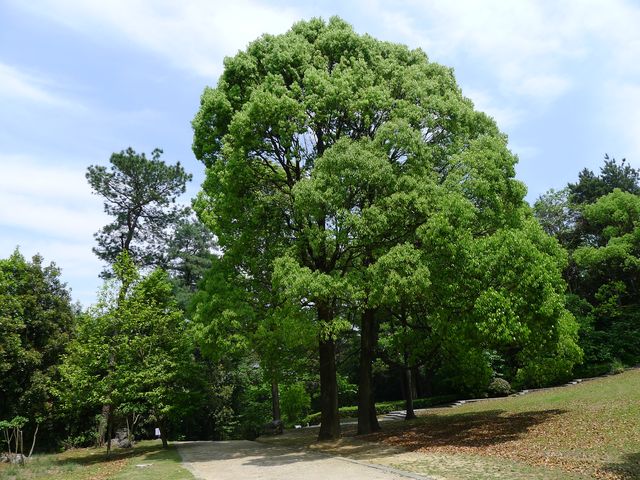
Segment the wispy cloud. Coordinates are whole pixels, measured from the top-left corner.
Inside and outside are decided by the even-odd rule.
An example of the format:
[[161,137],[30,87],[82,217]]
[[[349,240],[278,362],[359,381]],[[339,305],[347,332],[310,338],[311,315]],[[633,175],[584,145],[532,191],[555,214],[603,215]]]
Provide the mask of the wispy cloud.
[[[66,167],[59,162],[34,158],[23,155],[0,154],[0,206],[0,226],[4,229],[18,229],[51,239],[84,240],[86,245],[91,243],[93,233],[106,223],[100,200],[92,195],[85,179],[83,170]],[[8,230],[4,232],[5,237],[10,235]]]
[[42,75],[37,75],[33,73],[29,73],[15,66],[0,62],[0,97],[5,101],[25,101],[53,107],[74,108],[80,108],[80,105],[73,101],[56,92],[56,86]]
[[605,87],[608,91],[608,96],[611,101],[604,105],[602,123],[606,128],[619,131],[622,137],[627,141],[629,150],[627,151],[608,151],[608,153],[617,157],[626,157],[632,161],[635,165],[640,167],[640,83],[623,83],[611,82]]
[[40,253],[46,264],[53,262],[62,270],[61,280],[67,283],[72,289],[72,298],[76,301],[80,301],[85,307],[94,302],[96,293],[99,287],[100,281],[98,275],[103,266],[87,245],[81,241],[75,242],[67,240],[63,241],[53,241],[49,239],[26,237],[21,238],[19,242],[15,242],[13,238],[3,235],[0,239],[0,252],[2,252],[2,258],[8,257],[17,246],[26,259]]
[[[479,108],[493,116],[501,127],[509,130],[536,116],[542,118],[563,98],[573,94],[571,101],[578,101],[581,94],[590,95],[584,99],[594,105],[592,123],[608,129],[607,137],[625,139],[626,145],[616,145],[627,150],[629,156],[640,157],[639,109],[638,86],[640,82],[640,5],[629,0],[521,0],[514,2],[499,0],[478,1],[474,0],[400,0],[391,4],[380,0],[361,0],[361,7],[369,17],[376,18],[390,37],[414,46],[422,46],[433,59],[449,65],[472,66],[473,77],[464,79],[463,90]],[[599,120],[597,115],[607,115],[607,120]],[[391,25],[385,22],[386,17],[392,18]]]
[[90,249],[94,245],[93,234],[109,220],[102,211],[101,199],[93,195],[84,177],[84,169],[65,165],[60,159],[0,153],[0,256],[7,257],[18,245],[23,255],[29,257],[39,252],[47,263],[54,261],[63,271],[62,279],[74,286],[73,298],[87,305],[93,301],[99,283],[97,276],[103,266]]
[[223,55],[231,55],[264,32],[279,33],[286,31],[300,16],[294,8],[271,5],[253,0],[238,0],[230,2],[199,0],[186,0],[178,2],[167,0],[115,0],[98,2],[79,0],[38,0],[30,2],[14,2],[17,6],[48,17],[70,28],[95,38],[101,38],[107,41],[123,42],[156,54],[175,65],[202,76],[215,77],[221,72]]
[[489,91],[480,89],[466,88],[463,93],[472,100],[476,109],[480,111],[484,112],[494,118],[498,125],[502,128],[508,129],[520,123],[524,116],[524,111],[515,106],[497,102],[496,99]]

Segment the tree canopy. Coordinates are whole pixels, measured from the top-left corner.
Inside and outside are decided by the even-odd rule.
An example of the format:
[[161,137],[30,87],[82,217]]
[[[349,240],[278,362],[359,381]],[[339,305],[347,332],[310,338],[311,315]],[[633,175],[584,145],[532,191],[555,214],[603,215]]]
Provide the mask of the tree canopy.
[[162,265],[164,261],[164,245],[168,239],[168,229],[186,214],[184,207],[175,204],[177,197],[185,192],[185,186],[192,176],[186,173],[180,163],[168,166],[161,158],[162,150],[154,149],[149,160],[144,153],[138,154],[131,148],[111,155],[109,168],[99,165],[88,166],[86,177],[95,194],[100,195],[104,200],[104,211],[113,218],[112,222],[102,228],[95,236],[98,246],[93,249],[97,256],[109,264],[113,264],[120,253],[126,251],[140,266],[155,266]]
[[618,363],[630,365],[640,360],[640,352],[637,347],[640,330],[638,319],[640,304],[637,287],[638,267],[638,236],[640,189],[640,172],[625,162],[606,157],[598,175],[587,169],[580,172],[576,183],[569,183],[560,196],[553,192],[542,195],[535,205],[536,218],[568,249],[570,261],[564,273],[571,290],[567,303],[580,322],[580,343],[586,355],[583,371],[586,375],[610,371]]
[[[247,278],[272,278],[283,299],[315,312],[318,327],[322,421],[319,438],[334,438],[339,435],[335,349],[342,332],[355,322],[361,333],[361,393],[359,430],[365,432],[377,428],[370,391],[371,366],[382,309],[375,277],[368,272],[378,263],[400,252],[422,265],[428,280],[426,307],[418,313],[435,324],[456,324],[454,318],[468,321],[459,333],[492,318],[504,327],[504,336],[514,336],[537,324],[551,332],[560,320],[571,323],[558,298],[562,297],[561,255],[550,246],[537,225],[527,220],[524,185],[514,179],[516,158],[507,150],[506,140],[490,117],[473,109],[473,103],[462,95],[450,69],[429,61],[422,51],[356,34],[346,22],[334,17],[328,23],[318,19],[296,23],[290,31],[280,36],[265,35],[225,62],[225,68],[216,88],[205,88],[194,122],[194,154],[207,166],[207,177],[195,208],[218,238],[224,256],[242,253],[271,261],[243,261]],[[540,309],[523,317],[525,300],[513,300],[518,294],[516,279],[506,260],[515,252],[502,249],[500,280],[483,278],[477,268],[482,261],[483,246],[513,238],[509,245],[534,248],[532,259],[552,270],[532,288],[544,293]]]
[[9,258],[0,260],[0,420],[9,420],[17,415],[27,418],[32,426],[43,421],[49,422],[44,435],[52,433],[52,421],[55,414],[53,401],[55,385],[59,377],[58,367],[74,328],[76,309],[71,303],[70,293],[60,278],[60,271],[55,264],[43,265],[43,258],[37,255],[28,262],[17,249]]

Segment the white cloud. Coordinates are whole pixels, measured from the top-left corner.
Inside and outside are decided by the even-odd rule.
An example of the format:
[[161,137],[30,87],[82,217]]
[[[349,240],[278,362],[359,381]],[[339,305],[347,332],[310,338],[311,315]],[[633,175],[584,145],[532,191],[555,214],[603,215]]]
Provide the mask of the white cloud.
[[507,92],[530,97],[534,101],[553,101],[585,79],[576,78],[576,67],[585,62],[600,62],[600,68],[614,76],[640,75],[640,4],[632,0],[520,0],[516,1],[496,0],[400,0],[393,2],[378,0],[360,0],[360,6],[364,14],[377,18],[380,26],[391,38],[424,48],[430,56],[449,65],[471,61],[496,78],[501,89]]
[[[70,168],[50,161],[37,160],[28,156],[0,154],[0,164],[2,173],[0,179],[0,226],[4,229],[16,229],[55,239],[83,240],[88,244],[92,243],[92,234],[106,223],[106,216],[102,212],[101,200],[92,195],[85,179],[83,170]],[[20,238],[15,238],[13,243],[20,243]]]
[[462,93],[473,101],[476,110],[481,111],[494,118],[498,126],[502,129],[508,130],[518,124],[524,116],[524,112],[516,107],[505,104],[499,104],[491,93],[485,90],[478,90],[471,88],[465,88]]
[[43,104],[48,106],[70,108],[80,108],[79,105],[60,95],[55,93],[56,86],[49,81],[44,79],[42,75],[36,75],[28,73],[16,67],[0,62],[0,97],[5,102],[9,101],[22,100],[39,104]]
[[524,95],[532,97],[546,102],[550,102],[559,97],[570,89],[571,85],[571,81],[567,78],[559,75],[547,74],[549,75],[532,75],[520,80],[515,88],[516,91]]
[[640,167],[640,83],[624,83],[622,84],[611,82],[607,87],[609,101],[603,106],[602,125],[610,130],[619,132],[620,136],[626,141],[625,150],[609,151],[610,154],[617,157],[627,157],[635,167]]
[[65,165],[60,161],[24,155],[0,154],[0,258],[6,258],[18,245],[23,255],[28,258],[40,252],[47,264],[53,260],[62,270],[62,279],[73,288],[72,295],[75,300],[80,300],[85,306],[94,301],[99,282],[97,276],[103,266],[91,251],[94,244],[93,233],[109,221],[102,209],[102,201],[93,195],[84,177],[84,170]]
[[53,262],[62,270],[61,279],[71,288],[73,301],[80,301],[85,307],[94,302],[100,283],[98,275],[103,266],[85,242],[53,241],[40,238],[21,238],[19,242],[15,242],[13,238],[2,235],[0,239],[0,258],[7,258],[18,246],[22,255],[29,259],[36,254],[40,254],[43,258],[46,265]]
[[221,72],[222,64],[221,60],[224,55],[231,55],[264,32],[279,33],[286,31],[300,16],[291,8],[272,6],[253,0],[238,0],[230,2],[199,0],[186,0],[178,2],[167,0],[121,0],[99,1],[69,0],[38,0],[30,2],[14,2],[17,6],[48,17],[68,27],[93,37],[97,37],[110,42],[125,42],[154,53],[170,61],[173,65],[207,77],[217,76]]

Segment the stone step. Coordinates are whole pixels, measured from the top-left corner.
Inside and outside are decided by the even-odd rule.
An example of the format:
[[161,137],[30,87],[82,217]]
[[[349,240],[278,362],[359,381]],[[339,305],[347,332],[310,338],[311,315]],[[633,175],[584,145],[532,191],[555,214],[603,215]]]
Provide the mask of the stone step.
[[404,419],[406,415],[406,410],[401,410],[403,411],[393,411],[386,414],[382,417],[388,420],[404,420]]

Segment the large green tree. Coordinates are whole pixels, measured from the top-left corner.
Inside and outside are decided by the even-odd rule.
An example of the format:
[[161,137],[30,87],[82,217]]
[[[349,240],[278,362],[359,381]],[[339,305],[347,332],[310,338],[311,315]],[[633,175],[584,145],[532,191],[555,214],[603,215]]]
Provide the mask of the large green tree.
[[[626,364],[636,364],[640,359],[640,287],[637,282],[640,277],[640,195],[615,189],[611,194],[605,195],[583,209],[583,218],[598,233],[599,241],[595,244],[586,244],[576,249],[573,255],[577,266],[581,274],[579,291],[585,300],[591,305],[585,319],[585,335],[591,337],[589,347],[594,359],[610,361],[616,358],[621,360]],[[596,331],[600,333],[598,352],[594,351],[593,340],[598,340]]]
[[[287,300],[296,302],[302,310],[314,312],[317,322],[321,391],[321,439],[335,438],[340,435],[335,354],[342,331],[356,322],[361,340],[359,400],[359,432],[376,430],[371,375],[382,303],[374,300],[375,280],[366,272],[396,246],[407,243],[414,246],[418,256],[425,254],[432,285],[438,285],[438,318],[453,318],[466,310],[456,301],[466,283],[481,280],[468,275],[465,266],[473,265],[472,240],[523,226],[524,187],[513,178],[515,160],[492,119],[474,109],[472,103],[462,95],[450,69],[429,61],[423,52],[356,34],[346,22],[334,17],[328,23],[318,19],[297,23],[286,35],[261,37],[234,57],[225,59],[225,68],[216,88],[205,88],[194,122],[194,154],[207,166],[207,177],[197,204],[198,214],[214,231],[224,254],[244,254],[245,276],[271,278]],[[483,287],[476,285],[466,304],[473,306]]]

